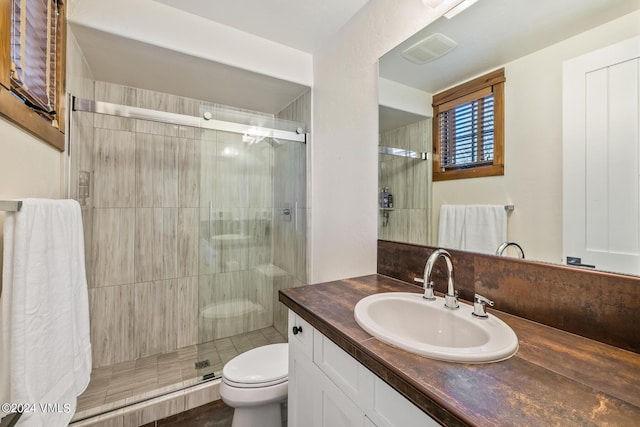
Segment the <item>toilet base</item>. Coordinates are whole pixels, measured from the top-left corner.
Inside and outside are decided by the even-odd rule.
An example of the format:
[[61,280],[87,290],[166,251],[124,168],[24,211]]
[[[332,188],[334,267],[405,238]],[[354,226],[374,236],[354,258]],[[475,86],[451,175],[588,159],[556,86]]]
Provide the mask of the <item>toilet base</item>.
[[287,400],[288,380],[275,385],[259,388],[240,388],[231,386],[225,382],[223,377],[219,391],[222,399],[226,404],[234,409],[234,413],[232,427],[282,427],[282,416],[281,405]]
[[232,427],[253,427],[257,426],[282,427],[282,419],[281,406],[279,402],[259,406],[247,407],[239,407],[234,409]]

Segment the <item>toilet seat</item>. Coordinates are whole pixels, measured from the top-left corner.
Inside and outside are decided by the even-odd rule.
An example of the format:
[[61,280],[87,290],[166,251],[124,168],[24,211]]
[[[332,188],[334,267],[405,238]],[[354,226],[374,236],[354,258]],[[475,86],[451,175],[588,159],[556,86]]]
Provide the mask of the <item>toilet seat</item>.
[[279,344],[273,344],[255,348],[237,356],[226,364],[223,369],[223,381],[232,387],[243,388],[256,388],[267,387],[283,383],[288,380],[288,344],[283,343]]

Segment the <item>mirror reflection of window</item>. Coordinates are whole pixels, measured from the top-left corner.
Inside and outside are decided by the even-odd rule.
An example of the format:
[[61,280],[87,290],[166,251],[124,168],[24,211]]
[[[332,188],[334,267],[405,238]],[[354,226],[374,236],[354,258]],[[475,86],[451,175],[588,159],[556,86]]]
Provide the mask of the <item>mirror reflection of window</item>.
[[434,153],[433,166],[433,181],[440,181],[453,179],[504,175],[504,81],[504,68],[490,73],[452,88],[433,96],[433,102],[435,121],[433,128]]

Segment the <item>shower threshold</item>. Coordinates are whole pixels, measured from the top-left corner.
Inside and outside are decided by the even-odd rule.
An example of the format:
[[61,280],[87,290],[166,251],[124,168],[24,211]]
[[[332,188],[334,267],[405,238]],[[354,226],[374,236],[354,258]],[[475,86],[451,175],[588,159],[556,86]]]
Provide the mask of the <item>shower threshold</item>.
[[[268,344],[286,342],[285,338],[274,327],[270,327],[182,348],[169,353],[150,356],[131,361],[93,369],[89,385],[83,394],[78,397],[76,413],[73,420],[80,420],[122,408],[212,380],[220,378],[224,364],[236,356],[253,348]],[[209,365],[196,370],[196,363],[207,360]]]

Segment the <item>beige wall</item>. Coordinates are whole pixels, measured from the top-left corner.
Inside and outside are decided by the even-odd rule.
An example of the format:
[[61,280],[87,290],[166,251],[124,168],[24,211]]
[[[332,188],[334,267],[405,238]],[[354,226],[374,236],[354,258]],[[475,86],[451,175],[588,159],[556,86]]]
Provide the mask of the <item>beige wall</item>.
[[439,17],[453,3],[447,2],[440,8],[432,9],[420,1],[371,0],[322,50],[314,55],[313,120],[314,138],[310,148],[311,168],[311,234],[310,239],[311,263],[309,282],[314,283],[368,274],[376,272],[378,210],[378,98],[377,94],[378,78],[377,60],[385,53],[403,40]]
[[480,178],[439,182],[433,184],[433,201],[432,229],[436,231],[432,243],[436,245],[440,204],[514,204],[516,209],[508,216],[508,238],[521,244],[529,259],[553,262],[562,262],[562,65],[563,61],[631,37],[640,33],[640,11],[638,11],[505,65],[506,82],[505,91],[505,175],[501,177]]
[[[38,197],[36,198],[60,198],[62,193],[62,154],[56,149],[36,138],[4,119],[0,117],[0,200],[5,200]],[[2,265],[3,240],[4,212],[0,212],[0,265]]]

